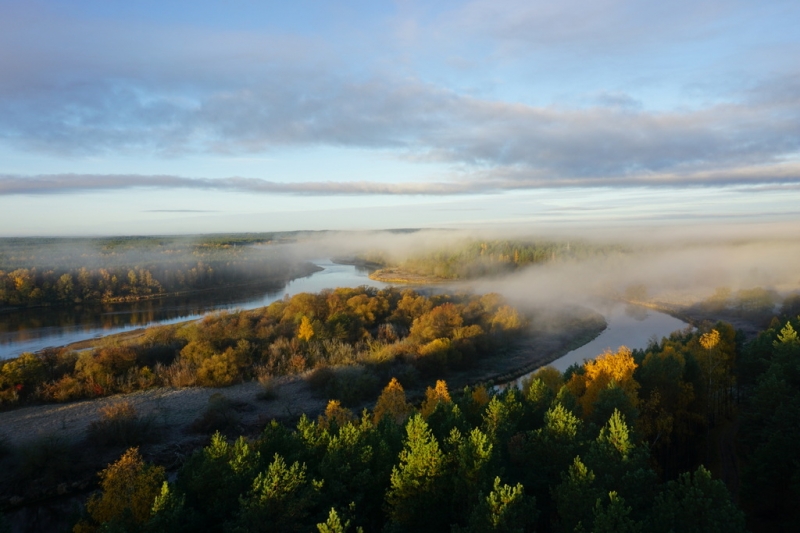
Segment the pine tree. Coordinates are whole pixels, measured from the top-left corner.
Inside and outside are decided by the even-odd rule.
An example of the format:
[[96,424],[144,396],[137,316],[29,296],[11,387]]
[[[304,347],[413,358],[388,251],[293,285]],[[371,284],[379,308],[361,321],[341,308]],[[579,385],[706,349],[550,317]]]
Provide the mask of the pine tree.
[[440,481],[444,473],[444,457],[436,440],[424,419],[418,414],[410,419],[406,426],[407,438],[404,449],[400,454],[400,464],[393,468],[390,480],[390,488],[386,497],[391,521],[402,528],[420,531],[441,531],[447,528],[446,513],[441,513],[442,501],[444,496]]
[[665,492],[656,497],[651,522],[648,529],[655,533],[667,533],[679,531],[685,533],[743,533],[745,529],[744,515],[733,503],[725,486],[720,480],[713,480],[709,471],[701,466],[693,473],[684,473],[677,480],[668,482]]

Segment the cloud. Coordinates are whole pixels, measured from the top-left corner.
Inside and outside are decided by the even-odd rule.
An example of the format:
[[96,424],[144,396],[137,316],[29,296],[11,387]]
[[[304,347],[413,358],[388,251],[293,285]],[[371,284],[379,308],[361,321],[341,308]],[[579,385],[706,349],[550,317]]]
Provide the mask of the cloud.
[[207,213],[220,212],[216,210],[208,210],[186,209],[151,209],[149,210],[145,210],[141,212],[154,213]]
[[556,3],[545,0],[476,0],[466,3],[444,22],[451,31],[455,29],[462,33],[481,35],[503,43],[515,42],[521,44],[578,49],[592,54],[607,53],[609,49],[662,42],[666,37],[673,41],[698,36],[708,32],[708,25],[737,12],[735,3],[716,0],[677,0],[668,5],[636,2],[625,0],[596,0],[590,3],[579,0],[566,0]]
[[0,137],[39,150],[81,154],[151,150],[166,154],[213,152],[224,154],[262,153],[288,146],[329,146],[388,149],[407,158],[441,161],[473,171],[492,169],[530,181],[542,179],[617,184],[628,175],[635,182],[648,173],[686,174],[715,169],[725,171],[743,166],[774,164],[800,151],[800,96],[783,96],[779,101],[751,101],[715,105],[704,109],[667,112],[632,111],[625,107],[557,108],[482,100],[413,80],[377,80],[351,84],[335,77],[286,77],[269,87],[211,94],[186,106],[165,96],[145,98],[133,91],[101,86],[59,95],[58,101],[30,101],[16,107],[0,102]]
[[[800,181],[794,159],[800,149],[800,92],[786,89],[797,85],[798,73],[784,73],[760,82],[757,89],[689,108],[653,112],[631,95],[617,91],[595,91],[597,106],[530,105],[470,94],[398,69],[373,69],[370,50],[364,52],[363,64],[339,57],[313,38],[227,30],[112,23],[100,25],[83,20],[35,14],[19,8],[0,21],[0,48],[20,53],[0,55],[0,142],[20,150],[63,157],[126,154],[167,157],[206,152],[228,155],[269,154],[287,147],[348,147],[384,150],[410,161],[442,161],[451,167],[450,174],[425,183],[332,182],[290,183],[233,177],[219,180],[173,176],[5,176],[0,184],[0,194],[37,193],[136,187],[204,188],[309,194],[454,194],[539,187],[759,183],[787,183]],[[574,10],[510,0],[503,2],[472,1],[452,17],[458,35],[468,45],[470,32],[502,41],[500,34],[529,43],[576,45],[580,49],[600,43],[631,44],[660,24],[683,37],[702,34],[720,13],[728,13],[721,2],[682,3],[680,7],[637,7],[627,1],[607,0]]]
[[[759,167],[744,167],[722,171],[717,170],[688,173],[647,173],[635,176],[607,177],[599,181],[595,178],[527,177],[525,171],[496,169],[478,173],[470,178],[447,181],[390,183],[362,181],[279,182],[256,178],[232,177],[215,179],[186,177],[170,175],[72,174],[25,176],[19,175],[0,175],[0,196],[57,194],[107,190],[121,190],[137,188],[217,190],[235,192],[307,195],[415,195],[438,196],[497,193],[505,191],[568,187],[626,186],[653,187],[759,185],[753,190],[795,190],[800,183],[800,163],[786,163]],[[192,210],[152,210],[148,212],[195,212]]]

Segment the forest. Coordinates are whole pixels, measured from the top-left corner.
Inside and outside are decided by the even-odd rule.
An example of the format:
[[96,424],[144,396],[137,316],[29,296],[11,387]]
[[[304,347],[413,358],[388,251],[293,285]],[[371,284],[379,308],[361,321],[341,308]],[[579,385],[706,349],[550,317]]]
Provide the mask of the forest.
[[[796,531],[800,523],[800,452],[796,446],[800,411],[800,317],[783,313],[750,342],[727,323],[705,323],[696,329],[677,332],[641,350],[618,349],[560,372],[548,366],[537,371],[518,388],[493,389],[478,385],[450,392],[446,381],[427,377],[428,389],[421,403],[408,400],[402,378],[390,377],[368,408],[356,413],[338,399],[330,399],[324,413],[315,419],[302,415],[295,424],[272,421],[258,435],[213,434],[209,443],[189,456],[172,476],[135,447],[126,449],[99,474],[99,486],[75,521],[74,532],[113,531],[140,532],[183,531],[292,531],[613,532]],[[293,336],[301,342],[348,331],[326,326],[332,314],[319,314],[317,319],[293,320]],[[382,315],[399,317],[398,310],[427,300],[406,290]],[[422,335],[420,341],[442,333],[427,329],[447,322],[417,320],[410,321],[409,336]],[[335,291],[314,297],[303,295],[307,305],[336,301]],[[230,333],[238,330],[222,316],[210,321]],[[271,309],[285,317],[293,302],[287,301]],[[479,299],[450,304],[485,309]],[[205,342],[197,331],[191,342]],[[228,343],[240,343],[234,334]]]
[[255,234],[251,235],[216,235],[193,238],[179,237],[121,237],[97,239],[3,239],[0,243],[0,308],[51,305],[72,305],[80,303],[130,301],[194,291],[248,284],[279,286],[292,278],[310,274],[316,268],[312,265],[278,258],[253,244],[267,245],[287,242],[291,235]]
[[359,255],[359,259],[369,264],[387,268],[393,267],[409,273],[446,280],[461,279],[474,279],[487,276],[495,276],[508,273],[527,266],[571,259],[581,260],[586,258],[624,252],[628,249],[618,244],[598,244],[580,241],[569,242],[492,239],[486,240],[467,239],[450,246],[442,246],[433,251],[412,254],[408,257],[396,258],[390,254],[380,251],[367,252]]
[[150,327],[140,335],[124,341],[112,338],[93,349],[77,352],[64,348],[48,349],[36,354],[26,353],[0,365],[0,406],[91,398],[161,386],[225,386],[255,378],[268,383],[269,378],[315,371],[307,378],[318,388],[349,404],[361,401],[379,390],[379,381],[395,375],[414,382],[425,376],[444,375],[448,369],[467,368],[479,358],[490,356],[519,333],[526,319],[497,295],[423,295],[411,290],[360,288],[352,289],[340,288],[315,294],[302,293],[256,310],[210,314],[201,320],[182,324]]

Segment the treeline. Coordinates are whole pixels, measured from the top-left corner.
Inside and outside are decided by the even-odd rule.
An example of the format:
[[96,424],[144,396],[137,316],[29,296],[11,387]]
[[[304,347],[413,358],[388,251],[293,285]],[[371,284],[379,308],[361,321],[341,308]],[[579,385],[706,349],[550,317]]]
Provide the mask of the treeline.
[[759,329],[764,329],[768,327],[771,319],[775,316],[776,305],[781,304],[779,315],[784,316],[796,316],[800,311],[800,294],[795,293],[783,298],[775,290],[758,287],[742,289],[734,291],[727,287],[719,287],[711,297],[697,304],[696,308],[702,312],[723,316],[741,318],[758,325]]
[[6,361],[0,368],[0,405],[42,401],[63,401],[101,396],[159,386],[223,386],[255,378],[265,381],[272,377],[314,371],[308,378],[315,387],[349,404],[374,396],[382,380],[394,375],[410,382],[425,376],[441,375],[451,369],[466,368],[479,358],[492,354],[522,328],[525,319],[497,295],[472,296],[422,295],[410,290],[362,288],[341,288],[314,294],[302,293],[256,310],[218,313],[187,324],[150,327],[139,337],[123,342],[110,341],[96,348],[78,353],[56,348]]
[[142,237],[99,239],[5,239],[0,242],[0,307],[63,304],[133,300],[154,296],[252,283],[279,284],[299,275],[305,275],[313,271],[310,264],[298,264],[278,258],[264,250],[249,245],[264,241],[255,237],[213,236],[199,239]]
[[0,257],[0,307],[7,306],[14,307],[95,302],[127,301],[156,296],[253,283],[261,283],[277,285],[295,277],[313,272],[313,266],[280,259],[262,249],[213,241],[209,242],[189,243],[144,239],[130,242],[123,240],[124,246],[116,241],[97,241],[94,247],[62,249],[52,245],[39,248],[11,247],[3,242]]
[[192,291],[219,288],[248,283],[272,284],[278,286],[294,277],[311,274],[314,270],[312,266],[295,264],[263,258],[259,260],[224,260],[173,262],[169,264],[146,264],[142,266],[98,268],[56,269],[22,268],[11,271],[0,270],[0,305],[13,306],[25,306],[49,304],[70,304],[86,302],[101,302],[128,301],[148,297]]
[[751,519],[753,529],[764,531],[800,531],[800,430],[800,342],[797,333],[800,329],[799,298],[786,301],[783,308],[793,313],[773,320],[771,326],[744,347],[740,365],[739,380],[743,397],[738,441],[741,456],[745,459],[742,474],[742,503]]
[[[262,531],[521,532],[744,532],[745,515],[735,506],[725,485],[694,459],[686,459],[682,473],[666,474],[653,441],[669,440],[672,447],[687,442],[692,456],[705,441],[709,418],[724,413],[724,400],[710,401],[721,389],[709,389],[702,358],[725,360],[732,345],[724,325],[712,329],[676,337],[636,356],[624,348],[562,374],[550,367],[539,371],[523,386],[494,393],[481,386],[451,393],[443,380],[428,388],[424,402],[417,408],[408,403],[401,383],[393,378],[378,397],[374,409],[358,416],[334,400],[316,421],[303,416],[293,430],[272,421],[258,438],[229,441],[217,433],[208,446],[196,452],[182,465],[174,481],[167,482],[163,468],[145,462],[134,448],[101,473],[101,491],[90,498],[85,515],[73,531],[185,531],[234,532]],[[653,374],[667,367],[673,372]]]
[[621,246],[599,246],[579,241],[573,242],[564,242],[509,240],[472,240],[456,246],[445,247],[437,251],[415,255],[398,262],[388,259],[386,255],[378,252],[364,254],[363,259],[371,263],[388,267],[399,267],[415,274],[434,276],[447,279],[469,279],[483,276],[503,274],[528,265],[545,263],[558,260],[583,259],[600,254],[603,255],[623,251]]

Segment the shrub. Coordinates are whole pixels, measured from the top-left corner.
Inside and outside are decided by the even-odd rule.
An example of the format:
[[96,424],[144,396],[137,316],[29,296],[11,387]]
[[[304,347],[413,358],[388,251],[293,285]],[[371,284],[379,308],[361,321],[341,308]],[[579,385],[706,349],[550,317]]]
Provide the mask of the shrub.
[[375,396],[379,390],[379,381],[377,377],[365,367],[360,366],[347,366],[334,369],[333,377],[327,384],[325,388],[325,393],[328,398],[340,400],[345,406],[353,406]]
[[140,417],[133,406],[128,402],[122,401],[99,409],[101,419],[91,423],[87,430],[89,440],[102,446],[117,445],[128,446],[141,444],[155,440],[156,432],[154,416]]
[[69,375],[65,375],[60,379],[54,382],[46,384],[42,390],[42,397],[46,400],[53,400],[59,402],[66,402],[82,398],[87,396],[87,388],[86,384],[73,376]]
[[180,358],[170,365],[166,366],[158,364],[155,371],[160,380],[165,384],[176,388],[189,387],[193,386],[197,384],[197,377],[194,369],[191,363],[187,360]]
[[314,392],[324,391],[325,389],[334,377],[334,371],[332,367],[320,367],[311,372],[305,379]]
[[265,367],[261,366],[256,369],[256,376],[258,381],[261,386],[261,391],[258,393],[257,398],[265,401],[274,400],[277,396],[275,382],[275,378]]
[[3,434],[0,434],[0,459],[3,459],[11,453],[11,445],[7,436]]
[[53,435],[46,435],[29,442],[25,446],[16,448],[17,456],[14,461],[17,466],[16,476],[19,481],[28,481],[39,478],[47,483],[53,483],[67,477],[80,468],[78,449],[63,438]]
[[208,401],[208,405],[203,414],[192,423],[191,428],[193,431],[203,433],[224,432],[230,430],[240,430],[240,417],[236,409],[236,405],[229,399],[220,393],[216,393],[211,395]]

